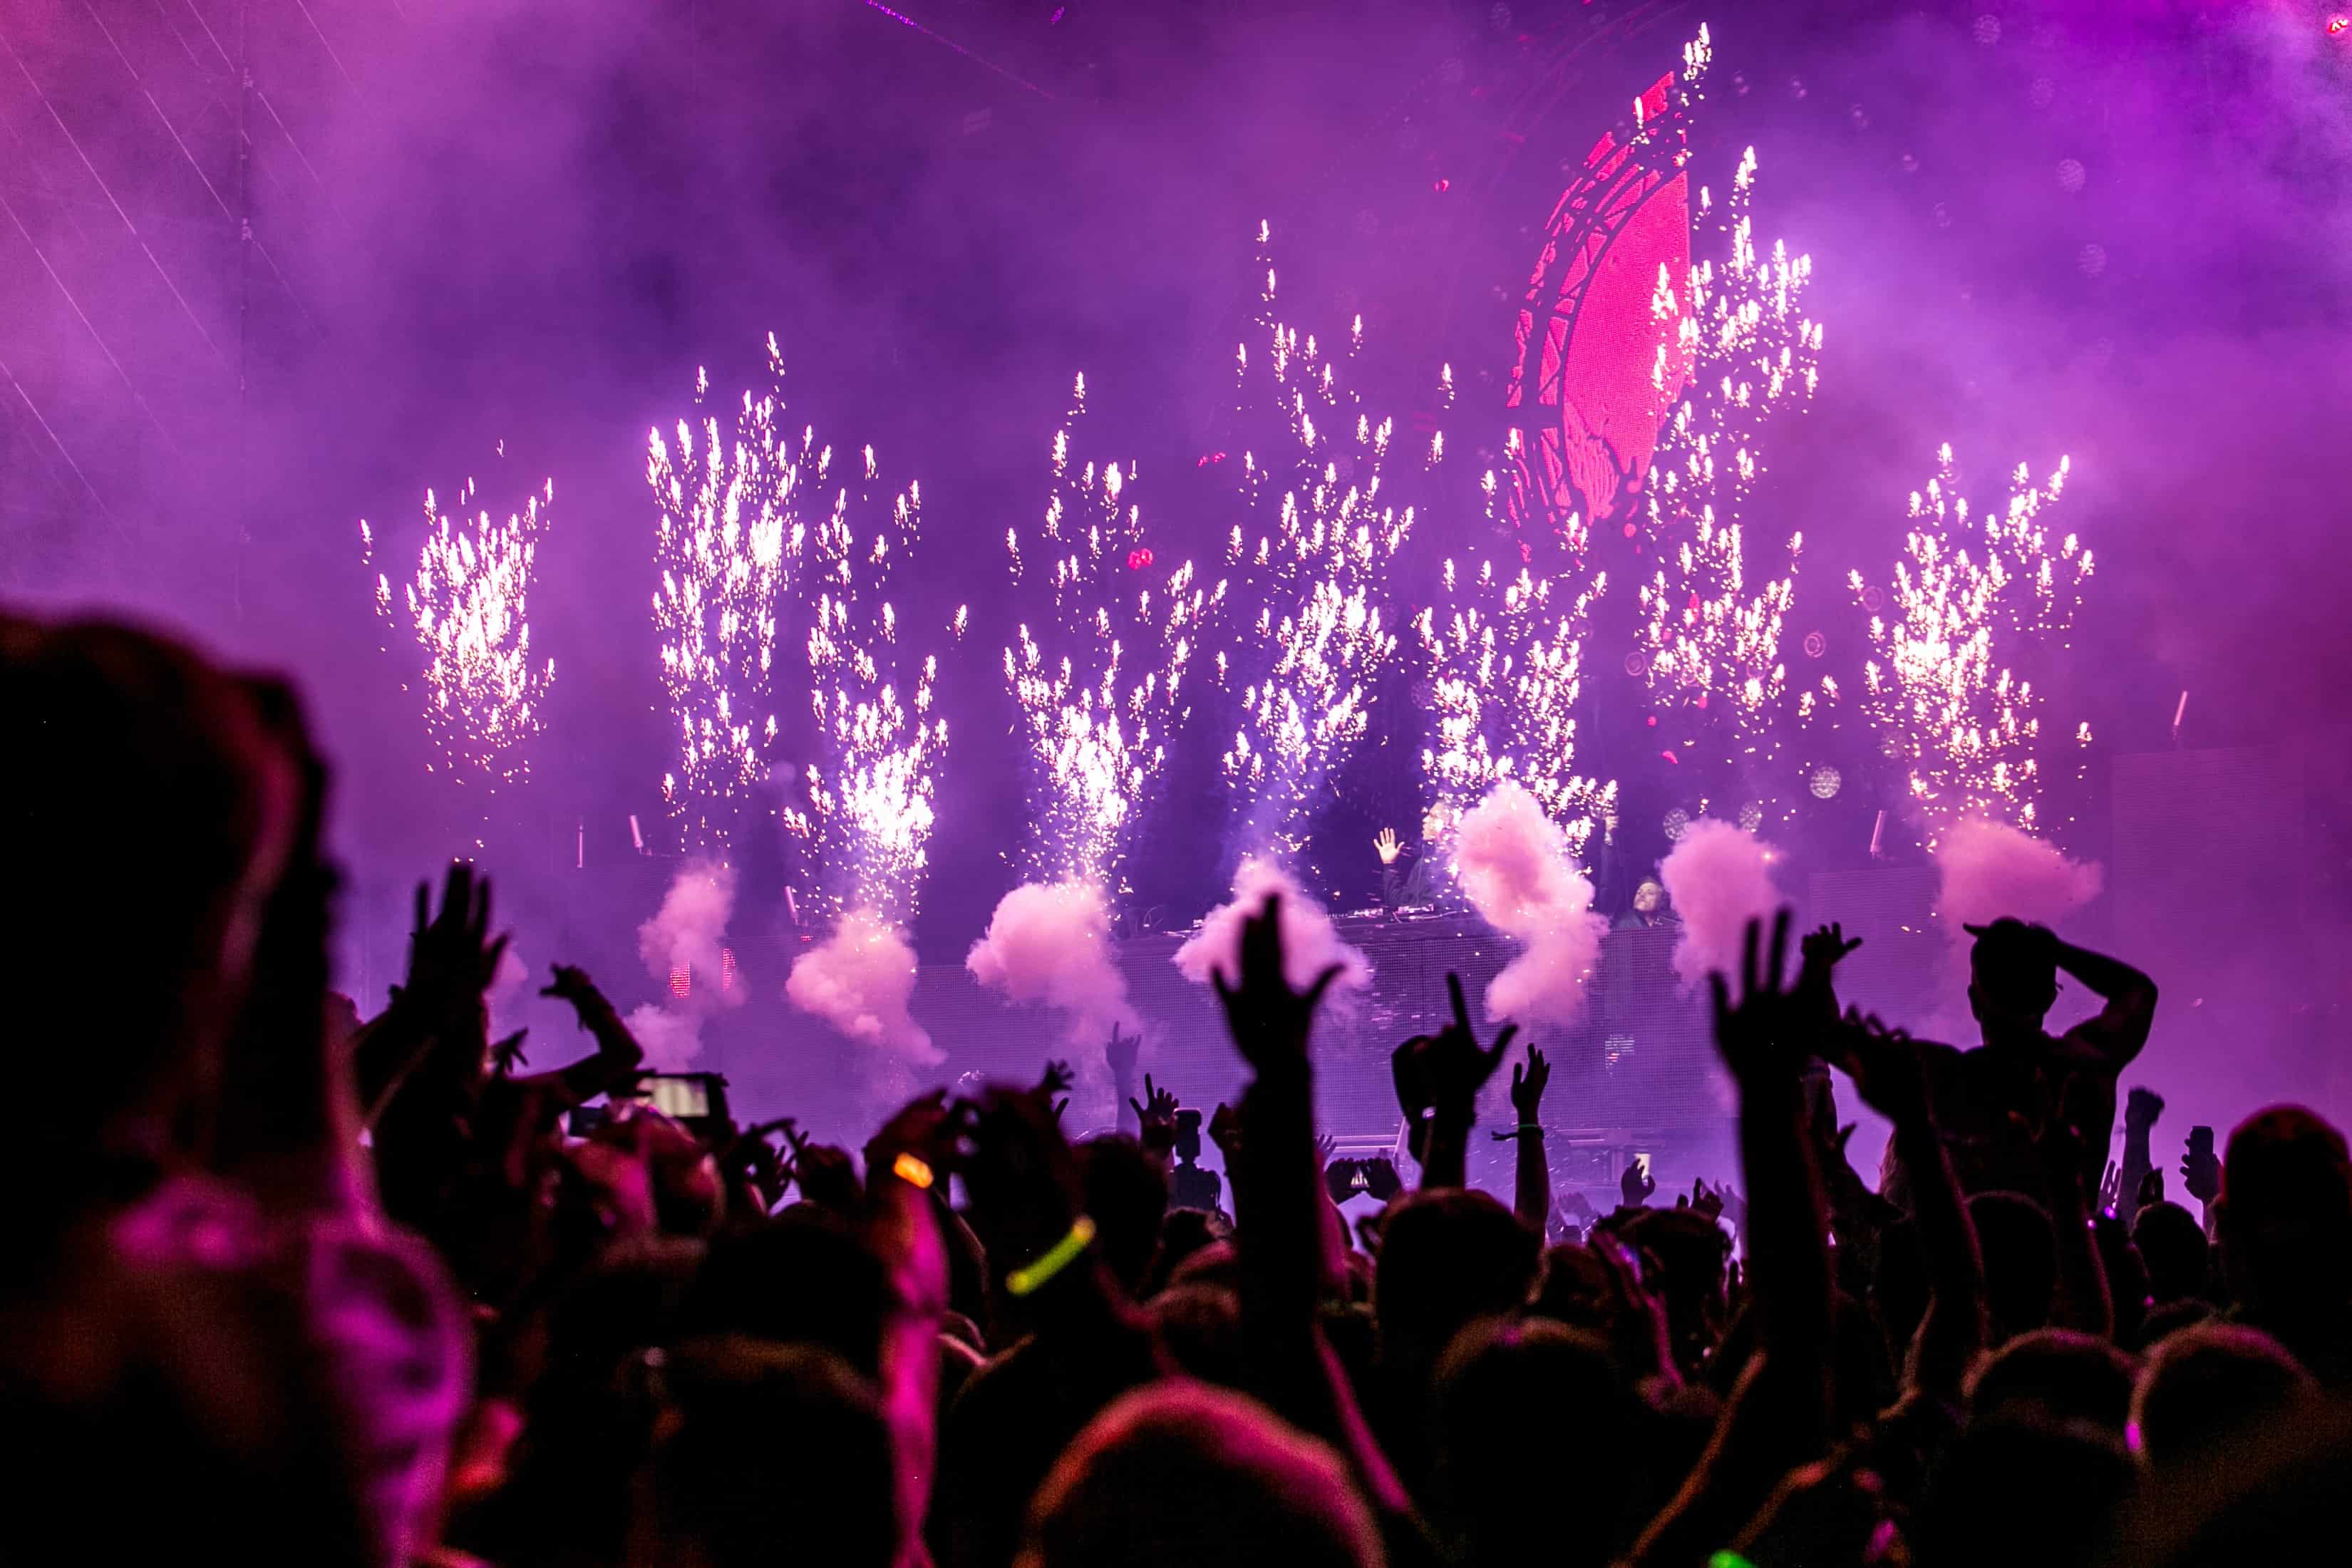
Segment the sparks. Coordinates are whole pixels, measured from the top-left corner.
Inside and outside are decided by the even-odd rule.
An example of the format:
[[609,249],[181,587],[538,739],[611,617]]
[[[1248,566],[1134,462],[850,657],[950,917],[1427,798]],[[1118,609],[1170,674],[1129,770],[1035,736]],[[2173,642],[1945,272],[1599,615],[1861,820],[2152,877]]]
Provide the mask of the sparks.
[[[1750,210],[1758,164],[1753,147],[1744,152],[1716,226],[1727,242],[1724,258],[1695,261],[1677,288],[1662,266],[1652,304],[1659,321],[1675,321],[1674,341],[1659,345],[1652,380],[1663,391],[1681,374],[1686,388],[1661,430],[1645,489],[1644,527],[1661,563],[1640,590],[1643,659],[1654,702],[1691,724],[1704,712],[1731,753],[1748,763],[1769,763],[1789,676],[1780,650],[1803,538],[1790,535],[1777,574],[1758,574],[1741,508],[1765,469],[1761,435],[1774,412],[1808,402],[1816,388],[1822,329],[1799,309],[1811,278],[1811,259],[1775,241],[1768,253],[1758,249]],[[1717,205],[1702,187],[1697,212],[1713,215]]]
[[1421,759],[1440,831],[1446,832],[1497,783],[1514,779],[1563,827],[1571,848],[1580,854],[1595,823],[1615,814],[1617,784],[1574,773],[1583,657],[1593,604],[1607,589],[1604,574],[1579,594],[1521,565],[1514,575],[1487,561],[1474,565],[1448,560],[1442,572],[1443,602],[1423,611],[1414,623],[1430,670],[1434,732]]
[[[812,429],[793,437],[780,427],[782,360],[773,336],[768,344],[774,384],[764,395],[743,393],[730,441],[716,416],[676,424],[674,447],[658,427],[649,434],[646,477],[658,510],[655,554],[661,577],[651,605],[674,736],[677,767],[666,777],[664,795],[690,851],[725,847],[742,801],[765,778],[777,736],[773,667],[781,595],[804,530],[798,510],[803,493],[829,472],[830,449],[816,450]],[[708,387],[708,373],[698,373],[698,405]]]
[[[1940,448],[1938,474],[1912,499],[1905,554],[1895,563],[1891,622],[1874,615],[1869,627],[1874,656],[1865,665],[1861,701],[1888,755],[1906,770],[1910,796],[1927,819],[1931,843],[1966,814],[1999,818],[2030,831],[2038,828],[2043,771],[2039,752],[2042,698],[2011,662],[2071,626],[2094,561],[2074,534],[2053,535],[2043,516],[2059,500],[2070,467],[2063,458],[2045,483],[2036,486],[2023,464],[2013,472],[2007,507],[1976,513],[1956,491],[1951,447]],[[1857,571],[1849,583],[1859,599],[1865,586]],[[2078,748],[2090,740],[2085,724],[2074,732]]]
[[[1304,338],[1275,315],[1274,268],[1262,253],[1266,280],[1255,325],[1265,349],[1253,360],[1245,343],[1237,356],[1239,403],[1244,416],[1281,425],[1261,450],[1244,450],[1238,481],[1246,522],[1234,524],[1226,548],[1237,597],[1253,614],[1234,616],[1234,663],[1260,672],[1242,689],[1240,721],[1222,763],[1238,801],[1254,808],[1253,836],[1282,858],[1295,857],[1302,846],[1318,785],[1369,728],[1371,679],[1398,646],[1386,603],[1391,563],[1414,524],[1414,508],[1395,506],[1383,493],[1383,468],[1395,434],[1393,419],[1374,421],[1311,334]],[[1430,442],[1428,465],[1443,460],[1441,433]],[[1349,357],[1361,344],[1360,316],[1349,331]]]
[[[552,517],[552,482],[548,480],[501,522],[478,505],[478,486],[469,477],[446,511],[429,489],[425,497],[425,532],[415,574],[397,602],[387,574],[377,575],[373,597],[385,625],[407,627],[425,658],[415,687],[423,693],[425,724],[445,771],[463,783],[478,782],[492,790],[529,779],[529,756],[522,743],[541,731],[545,698],[554,677],[553,662],[531,657],[529,605],[537,547]],[[373,531],[362,521],[362,563],[373,565]]]
[[1024,617],[1002,664],[1033,764],[1033,822],[1022,858],[1031,879],[1113,886],[1139,805],[1164,769],[1169,730],[1190,713],[1189,668],[1208,618],[1224,601],[1225,584],[1203,588],[1191,562],[1162,569],[1147,543],[1134,462],[1071,462],[1071,432],[1085,416],[1085,381],[1079,376],[1067,422],[1051,446],[1052,489],[1030,542],[1040,562],[1024,565],[1020,528],[1006,530],[1012,583]]
[[887,595],[895,568],[908,559],[919,540],[921,489],[915,480],[880,505],[875,451],[864,449],[858,494],[840,486],[827,515],[805,534],[796,532],[785,544],[811,618],[805,647],[820,754],[803,769],[805,805],[783,809],[784,827],[803,842],[833,914],[872,916],[895,925],[913,921],[928,861],[928,843],[935,823],[936,773],[950,742],[947,721],[933,710],[938,657],[901,650],[899,615]]

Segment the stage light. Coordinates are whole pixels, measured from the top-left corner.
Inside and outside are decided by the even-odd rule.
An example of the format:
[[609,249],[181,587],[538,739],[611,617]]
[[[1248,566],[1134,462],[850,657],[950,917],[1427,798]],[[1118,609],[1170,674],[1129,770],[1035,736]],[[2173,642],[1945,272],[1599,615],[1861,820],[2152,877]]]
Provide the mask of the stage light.
[[1679,806],[1669,810],[1663,818],[1662,828],[1664,836],[1669,842],[1679,842],[1690,826],[1690,814]]
[[722,993],[731,992],[735,989],[737,979],[737,959],[730,947],[721,947],[721,959],[720,980]]
[[2079,160],[2070,157],[2060,161],[2056,167],[2054,177],[2061,190],[2070,195],[2079,193],[2084,186],[2087,176],[2085,165]]
[[674,997],[682,1000],[686,999],[691,994],[692,984],[691,971],[688,965],[677,964],[671,970],[669,980],[669,989]]
[[1751,801],[1741,805],[1738,814],[1738,821],[1742,829],[1750,833],[1755,833],[1760,830],[1764,815],[1762,804]]
[[1822,764],[1812,772],[1808,782],[1809,790],[1815,798],[1824,800],[1833,798],[1842,787],[1842,775],[1836,767]]
[[1816,658],[1823,657],[1826,651],[1827,640],[1823,633],[1818,630],[1807,632],[1801,645],[1806,657]]

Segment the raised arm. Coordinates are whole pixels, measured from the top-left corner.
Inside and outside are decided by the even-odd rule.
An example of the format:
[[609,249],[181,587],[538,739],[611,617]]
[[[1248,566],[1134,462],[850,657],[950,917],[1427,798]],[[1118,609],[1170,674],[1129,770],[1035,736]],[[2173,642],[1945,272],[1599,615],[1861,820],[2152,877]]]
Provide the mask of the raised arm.
[[2136,1217],[2143,1186],[2157,1170],[2151,1151],[2151,1131],[2164,1110],[2164,1101],[2154,1090],[2137,1085],[2128,1091],[2125,1112],[2125,1147],[2118,1177],[2119,1216],[2128,1226]]
[[1327,1235],[1313,1117],[1312,1067],[1307,1047],[1315,1009],[1339,968],[1328,968],[1301,990],[1293,987],[1284,970],[1276,895],[1243,929],[1240,975],[1230,985],[1221,973],[1213,975],[1236,1047],[1255,1075],[1244,1099],[1246,1128],[1239,1154],[1251,1200],[1248,1223],[1238,1231],[1241,1324],[1245,1371],[1253,1389],[1284,1417],[1338,1446],[1374,1506],[1392,1522],[1411,1512],[1403,1491],[1360,1415],[1349,1384],[1324,1341],[1317,1319]]
[[1135,1073],[1139,1055],[1141,1034],[1127,1035],[1116,1022],[1105,1048],[1105,1062],[1110,1075],[1117,1130],[1127,1134],[1140,1136],[1142,1107],[1135,1099]]
[[1412,1125],[1414,1151],[1422,1164],[1421,1190],[1465,1187],[1468,1142],[1475,1125],[1476,1095],[1497,1068],[1518,1027],[1506,1025],[1489,1048],[1478,1046],[1458,974],[1447,976],[1452,1020],[1438,1036],[1410,1038],[1392,1054],[1391,1068],[1401,1108]]
[[1538,1117],[1550,1071],[1542,1051],[1531,1047],[1525,1066],[1514,1065],[1509,1092],[1518,1124],[1509,1132],[1496,1135],[1517,1140],[1514,1210],[1516,1216],[1539,1237],[1546,1236],[1550,1206],[1550,1186],[1545,1133]]
[[518,1087],[537,1092],[546,1111],[559,1114],[597,1097],[631,1088],[636,1081],[644,1052],[617,1013],[583,969],[561,964],[553,966],[551,983],[541,994],[567,1002],[597,1046],[596,1054],[561,1068],[518,1080]]
[[1839,1033],[1839,1058],[1867,1103],[1890,1120],[1899,1157],[1909,1175],[1916,1225],[1932,1295],[1905,1371],[1909,1386],[1949,1403],[1958,1403],[1964,1379],[1987,1340],[1984,1272],[1979,1244],[1936,1122],[1920,1046],[1906,1037],[1885,1031],[1876,1022],[1849,1016]]
[[880,1353],[882,1405],[892,1436],[896,1463],[894,1489],[900,1522],[899,1568],[922,1568],[929,1561],[922,1538],[936,1462],[940,1325],[949,1301],[949,1261],[930,1195],[950,1159],[943,1094],[935,1091],[913,1101],[891,1120],[866,1147],[867,1232],[889,1278],[892,1298]]
[[1818,1458],[1827,1448],[1832,1405],[1831,1276],[1824,1215],[1803,1121],[1801,1068],[1816,1042],[1783,978],[1788,921],[1785,910],[1775,920],[1767,963],[1759,964],[1760,927],[1752,921],[1747,931],[1740,996],[1736,1007],[1722,975],[1712,976],[1717,1046],[1738,1089],[1740,1142],[1748,1187],[1748,1276],[1760,1322],[1759,1345],[1704,1456],[1680,1493],[1645,1531],[1632,1560],[1658,1567],[1700,1561],[1755,1513],[1790,1467]]

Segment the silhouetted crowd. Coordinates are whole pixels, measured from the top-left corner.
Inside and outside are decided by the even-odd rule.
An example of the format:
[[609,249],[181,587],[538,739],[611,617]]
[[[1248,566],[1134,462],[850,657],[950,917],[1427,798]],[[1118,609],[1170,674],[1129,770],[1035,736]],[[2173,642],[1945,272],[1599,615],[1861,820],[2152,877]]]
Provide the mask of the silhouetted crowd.
[[[1638,1165],[1608,1215],[1556,1194],[1544,1142],[1545,1058],[1475,1031],[1456,983],[1450,1026],[1397,1047],[1392,1069],[1411,1159],[1336,1162],[1317,1134],[1310,1034],[1326,976],[1292,972],[1270,901],[1217,986],[1248,1089],[1206,1119],[1223,1177],[1199,1163],[1202,1116],[1138,1069],[1136,1040],[1115,1036],[1105,1056],[1131,1131],[1070,1142],[1059,1122],[1071,1075],[914,1097],[852,1152],[772,1126],[671,1120],[634,1100],[641,1051],[588,975],[559,965],[547,990],[574,1009],[592,1049],[550,1071],[490,1037],[484,996],[504,952],[487,879],[462,863],[418,899],[405,977],[373,1017],[330,992],[337,872],[322,844],[329,782],[294,692],[132,628],[0,618],[0,774],[10,876],[7,1173],[0,1562],[338,1564],[1244,1568],[1251,1564],[2182,1564],[2339,1561],[2352,1431],[2336,1397],[2352,1371],[2352,1165],[2342,1133],[2311,1110],[2274,1106],[2159,1164],[2155,1093],[2123,1094],[2124,1155],[2107,1166],[2121,1079],[2157,1018],[2156,985],[2130,966],[2011,920],[1973,931],[1970,1048],[1925,1043],[1838,1007],[1842,931],[1751,927],[1741,973],[1714,980],[1714,1035],[1736,1096],[1743,1183],[1661,1200]],[[1853,1170],[1829,1091],[1833,1065],[1894,1128],[1876,1184]],[[1468,1186],[1472,1139],[1515,1139],[1512,1204]],[[2102,999],[2097,1016],[2055,1038],[2043,1030],[2063,974]],[[1507,1060],[1510,1124],[1478,1131],[1476,1105]],[[1361,1192],[1381,1208],[1351,1230],[1338,1204]],[[611,1096],[614,1110],[576,1137],[572,1111]]]

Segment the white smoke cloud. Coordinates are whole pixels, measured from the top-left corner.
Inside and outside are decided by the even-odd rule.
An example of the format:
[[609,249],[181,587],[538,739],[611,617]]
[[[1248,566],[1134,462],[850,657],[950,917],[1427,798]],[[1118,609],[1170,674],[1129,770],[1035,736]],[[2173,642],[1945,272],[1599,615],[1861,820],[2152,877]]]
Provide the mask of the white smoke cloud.
[[1075,880],[1024,884],[1007,891],[994,910],[985,934],[970,949],[965,966],[982,985],[1002,991],[1014,1002],[1041,1002],[1066,1012],[1068,1038],[1075,1044],[1097,1045],[1111,1027],[1138,1028],[1140,1023],[1128,998],[1126,983],[1111,953],[1110,911],[1101,889],[1093,883]]
[[485,1000],[495,1005],[512,996],[524,987],[529,978],[529,969],[511,942],[501,952],[499,962],[485,992]]
[[916,956],[902,933],[892,924],[869,911],[855,910],[844,916],[830,937],[795,960],[787,980],[786,995],[798,1007],[825,1020],[857,1047],[870,1086],[877,1098],[898,1098],[915,1091],[917,1069],[936,1067],[946,1059],[925,1029],[911,1017],[908,1006],[917,976]]
[[627,1027],[644,1052],[644,1068],[655,1071],[676,1071],[687,1068],[700,1052],[700,1017],[691,1014],[672,1011],[649,1003],[635,1009],[626,1019]]
[[[731,868],[698,859],[687,862],[677,873],[657,913],[638,929],[640,954],[653,978],[667,986],[676,968],[689,967],[701,983],[693,988],[698,999],[706,987],[717,994],[724,968],[722,954],[734,897],[735,877]],[[740,1002],[740,993],[726,999]]]
[[2100,891],[2102,868],[2072,860],[2054,846],[1999,821],[1969,816],[1945,835],[1934,854],[1940,878],[1939,912],[1952,941],[1966,943],[1963,924],[1982,924],[2008,915],[2030,923],[2054,924],[2088,903]]
[[1661,867],[1661,878],[1683,926],[1672,961],[1684,984],[1696,986],[1709,972],[1720,970],[1736,982],[1739,971],[1746,925],[1752,920],[1768,921],[1782,901],[1769,869],[1774,854],[1770,846],[1735,824],[1713,817],[1694,819]]
[[1459,821],[1452,866],[1463,891],[1490,925],[1523,944],[1523,951],[1490,984],[1484,997],[1487,1015],[1528,1024],[1572,1022],[1584,1006],[1584,984],[1597,963],[1605,921],[1592,912],[1593,885],[1571,858],[1565,836],[1531,795],[1517,783],[1506,780]]
[[1330,990],[1334,993],[1360,992],[1370,984],[1370,965],[1361,952],[1340,940],[1325,909],[1270,860],[1244,858],[1235,872],[1233,900],[1211,911],[1197,932],[1176,951],[1172,960],[1181,973],[1196,984],[1208,984],[1213,972],[1221,973],[1230,984],[1238,979],[1241,935],[1245,920],[1261,911],[1269,894],[1280,893],[1279,929],[1283,941],[1286,976],[1294,987],[1304,988],[1333,963],[1341,966]]

